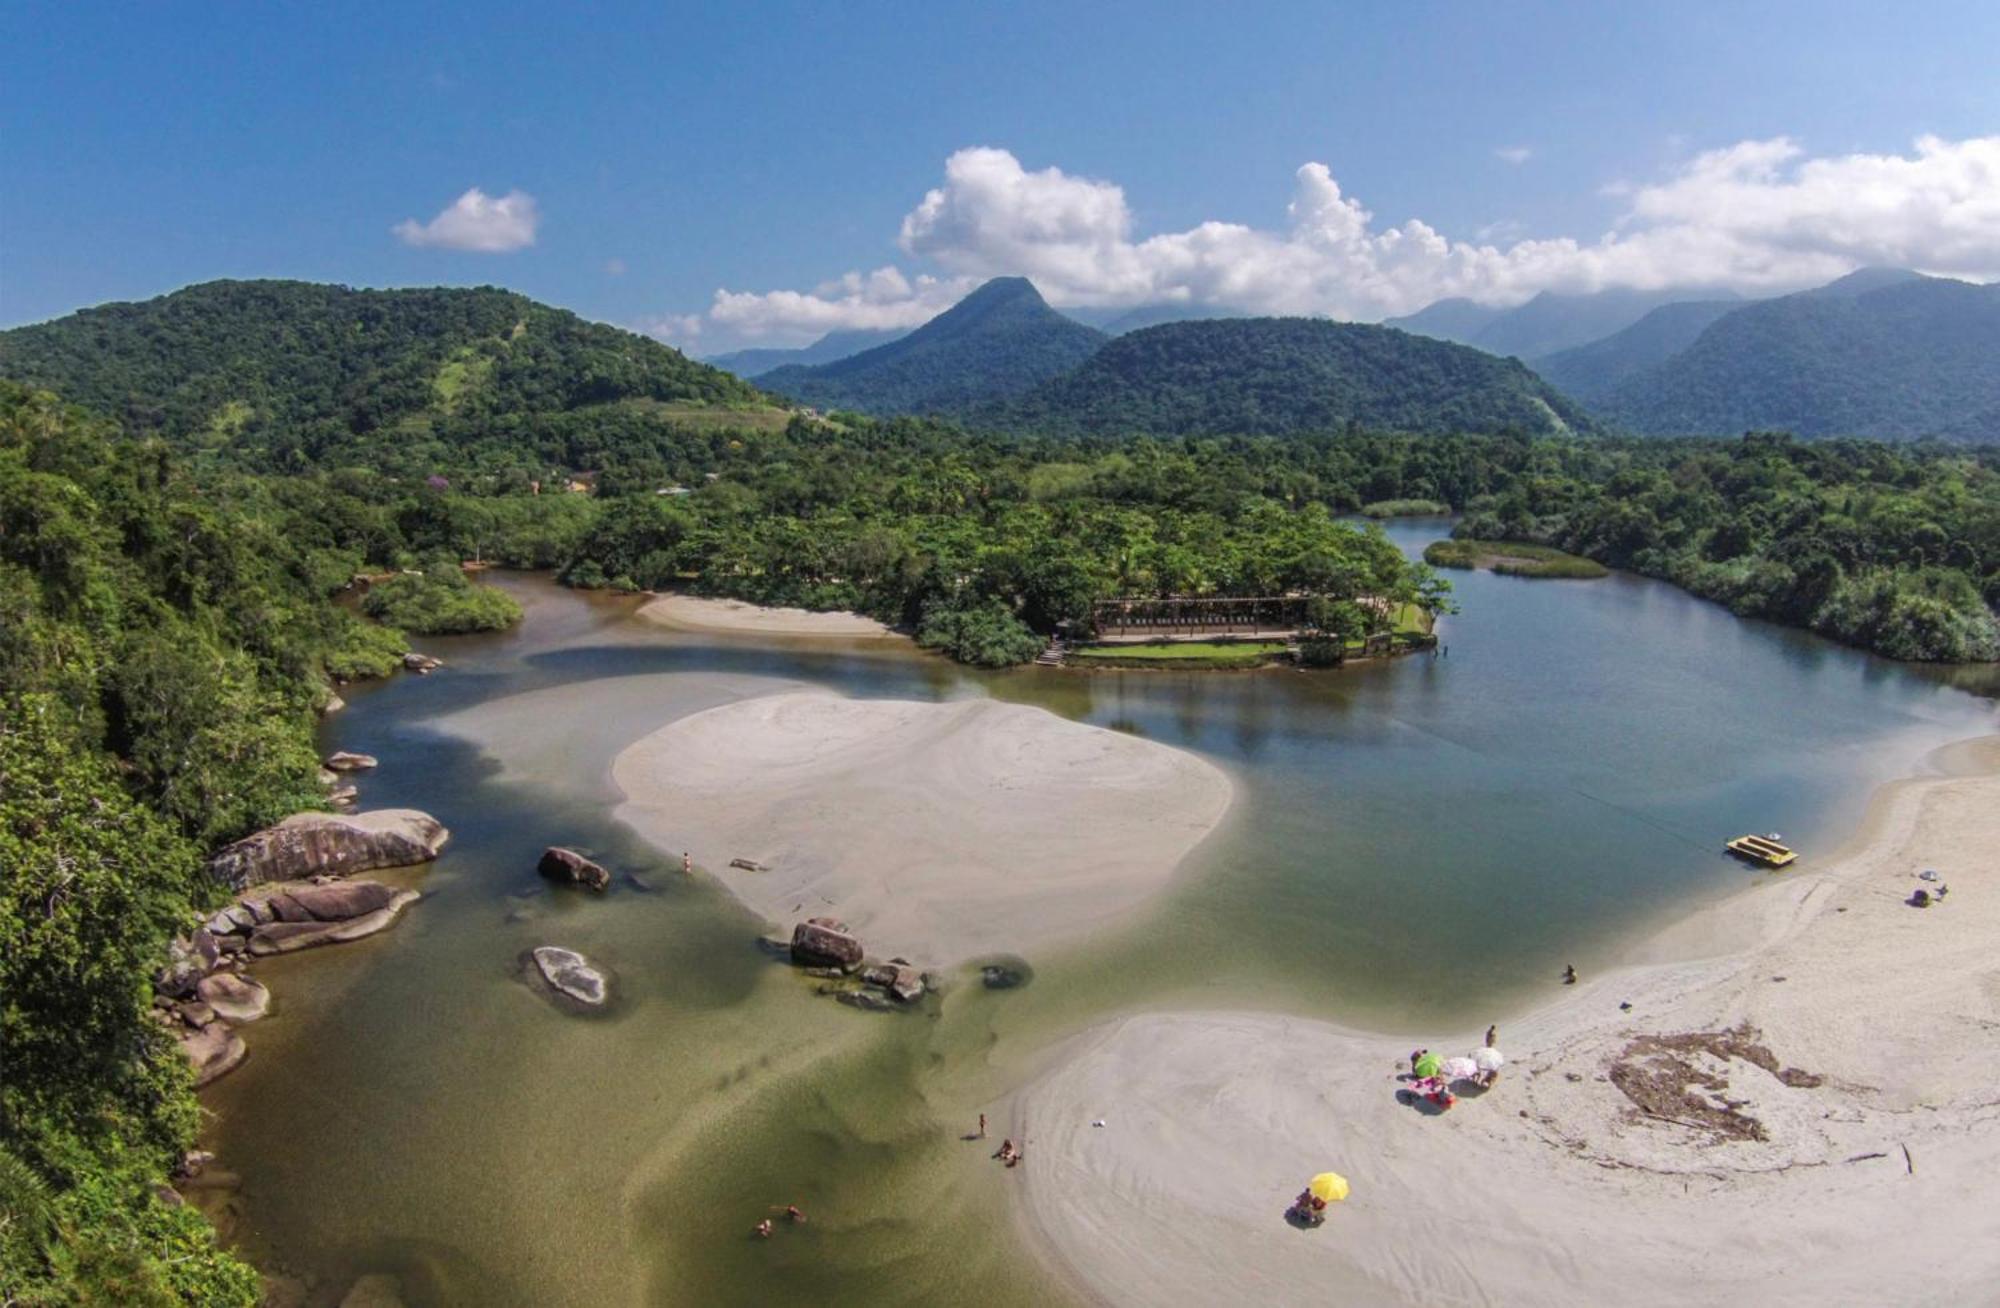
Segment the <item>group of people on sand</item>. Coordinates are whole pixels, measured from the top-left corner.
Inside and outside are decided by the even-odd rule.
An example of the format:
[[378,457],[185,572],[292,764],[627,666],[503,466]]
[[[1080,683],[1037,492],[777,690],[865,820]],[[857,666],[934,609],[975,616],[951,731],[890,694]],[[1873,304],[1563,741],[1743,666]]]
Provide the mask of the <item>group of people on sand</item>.
[[[797,1205],[785,1205],[781,1211],[786,1220],[795,1225],[803,1225],[807,1220],[806,1216]],[[752,1233],[756,1238],[767,1239],[772,1237],[775,1228],[773,1219],[768,1217],[755,1224]]]
[[[1024,1157],[1023,1151],[1009,1138],[1004,1138],[1000,1148],[992,1157],[1010,1168],[1017,1167]],[[973,1139],[983,1139],[987,1137],[987,1119],[985,1114],[981,1113],[978,1118],[978,1127]]]
[[[1440,1110],[1448,1110],[1456,1104],[1457,1097],[1450,1088],[1451,1083],[1448,1077],[1439,1074],[1417,1075],[1419,1065],[1431,1054],[1428,1049],[1420,1048],[1411,1053],[1409,1060],[1413,1076],[1410,1086],[1411,1092],[1421,1098],[1427,1099]],[[1491,1088],[1498,1080],[1500,1069],[1496,1066],[1482,1066],[1468,1080],[1483,1091]],[[1483,1052],[1497,1049],[1497,1023],[1487,1028]]]

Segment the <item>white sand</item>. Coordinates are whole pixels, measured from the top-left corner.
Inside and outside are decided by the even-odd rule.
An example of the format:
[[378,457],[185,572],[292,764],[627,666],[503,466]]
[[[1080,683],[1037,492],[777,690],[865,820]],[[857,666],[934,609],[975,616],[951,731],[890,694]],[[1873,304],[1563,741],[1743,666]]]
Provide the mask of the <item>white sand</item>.
[[[1515,1059],[1497,1087],[1437,1117],[1397,1102],[1398,1070],[1415,1045],[1462,1053],[1480,1036],[1385,1038],[1268,1014],[1169,1014],[1128,1017],[1086,1033],[995,1119],[1029,1151],[1017,1172],[1030,1238],[1086,1297],[1117,1304],[1924,1304],[2000,1302],[2000,858],[2000,750],[1981,742],[1982,775],[1912,780],[1884,788],[1853,850],[1695,918],[1654,943],[1655,958],[1728,948],[1727,956],[1647,966],[1579,985],[1529,1017],[1502,1020],[1500,1045]],[[1825,1076],[1819,1088],[1795,1088],[1747,1062],[1696,1056],[1766,1128],[1768,1140],[1715,1143],[1685,1126],[1639,1115],[1606,1073],[1634,1036],[1720,1030],[1743,1021],[1757,1029],[1779,1063]],[[1349,1176],[1354,1195],[1317,1231],[1292,1229],[1282,1213],[1309,1176],[1330,1167]],[[1940,868],[1952,893],[1923,911],[1903,905],[1921,867]]]
[[638,617],[679,630],[721,633],[796,636],[889,637],[898,635],[883,623],[858,613],[761,606],[737,600],[708,598],[669,593],[649,601],[638,610]]
[[[806,915],[845,919],[874,953],[936,966],[994,952],[1034,953],[1054,941],[1083,935],[1143,903],[1169,883],[1180,860],[1220,821],[1232,794],[1224,773],[1192,754],[1030,708],[985,700],[933,703],[849,699],[822,692],[796,692],[740,701],[677,720],[623,751],[613,763],[613,779],[627,798],[616,814],[664,851],[691,850],[697,864],[785,930]],[[752,873],[727,866],[739,856],[768,866]]]

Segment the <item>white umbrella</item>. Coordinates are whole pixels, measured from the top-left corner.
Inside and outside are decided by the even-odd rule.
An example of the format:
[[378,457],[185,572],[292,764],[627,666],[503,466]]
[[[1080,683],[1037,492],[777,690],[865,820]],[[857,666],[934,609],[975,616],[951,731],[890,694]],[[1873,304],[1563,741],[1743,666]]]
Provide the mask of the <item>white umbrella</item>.
[[1471,1057],[1453,1057],[1443,1061],[1440,1066],[1440,1074],[1448,1080],[1459,1080],[1470,1079],[1477,1075],[1480,1069],[1478,1065]]
[[1488,1046],[1475,1050],[1471,1059],[1479,1071],[1494,1072],[1504,1065],[1506,1060],[1503,1054],[1495,1048]]

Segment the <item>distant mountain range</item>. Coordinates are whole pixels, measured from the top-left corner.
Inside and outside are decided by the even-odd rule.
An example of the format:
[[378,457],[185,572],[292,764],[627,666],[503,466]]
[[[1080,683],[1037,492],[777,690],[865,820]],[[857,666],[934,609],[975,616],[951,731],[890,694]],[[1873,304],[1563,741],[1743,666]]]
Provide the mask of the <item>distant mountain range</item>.
[[814,366],[833,362],[899,339],[908,334],[907,329],[850,329],[830,332],[808,346],[793,348],[750,348],[717,355],[703,359],[708,364],[749,380],[785,365]]
[[1435,338],[1470,345],[1493,354],[1516,357],[1532,363],[1548,355],[1597,341],[1629,327],[1662,305],[1695,298],[1726,300],[1741,299],[1730,291],[1703,296],[1682,288],[1669,291],[1608,290],[1586,294],[1541,293],[1521,305],[1498,309],[1461,298],[1441,300],[1410,316],[1385,320],[1384,325]]
[[1544,378],[1586,403],[1595,403],[1632,376],[1659,365],[1691,344],[1716,320],[1743,307],[1741,299],[1726,300],[1691,300],[1661,305],[1627,327],[1604,338],[1533,360],[1533,366]]
[[1110,338],[1053,310],[1027,279],[1011,277],[988,281],[950,309],[901,338],[822,366],[785,366],[758,376],[757,385],[810,405],[879,414],[900,413],[956,414],[1018,395],[1083,361]]
[[1350,422],[1384,430],[1549,433],[1595,429],[1591,416],[1514,359],[1502,359],[1471,348],[1379,326],[1299,318],[1254,318],[1175,322],[1118,336],[1076,368],[1009,402],[989,406],[972,416],[976,423],[1018,430],[1101,434],[1150,433],[1285,434],[1336,429]]
[[[1859,435],[1898,440],[1934,436],[1982,441],[2000,439],[2000,285],[1979,285],[1896,270],[1867,269],[1822,288],[1735,308],[1716,317],[1685,344],[1653,362],[1624,369],[1593,399],[1598,412],[1618,423],[1647,434],[1732,434],[1753,429],[1783,429],[1805,436]],[[1553,373],[1577,380],[1576,360],[1554,361]],[[1658,345],[1630,349],[1634,357],[1658,352]],[[1632,346],[1606,341],[1607,354]],[[1599,385],[1586,374],[1580,391]]]

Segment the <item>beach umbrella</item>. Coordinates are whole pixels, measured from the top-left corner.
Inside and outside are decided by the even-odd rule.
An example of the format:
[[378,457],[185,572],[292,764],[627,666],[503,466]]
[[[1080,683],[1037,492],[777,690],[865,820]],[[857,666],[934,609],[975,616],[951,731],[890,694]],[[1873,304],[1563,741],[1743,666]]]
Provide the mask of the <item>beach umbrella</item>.
[[1495,1048],[1488,1046],[1475,1050],[1471,1059],[1479,1071],[1494,1072],[1504,1065],[1506,1060],[1503,1054]]
[[1468,1057],[1453,1057],[1443,1061],[1440,1067],[1440,1074],[1448,1080],[1472,1079],[1481,1069],[1473,1059]]
[[1314,1176],[1309,1183],[1308,1190],[1313,1197],[1325,1203],[1343,1202],[1348,1196],[1350,1191],[1349,1183],[1345,1177],[1337,1173],[1328,1171]]
[[1412,1069],[1415,1075],[1420,1078],[1426,1078],[1438,1076],[1442,1059],[1436,1054],[1427,1051],[1416,1059]]

